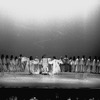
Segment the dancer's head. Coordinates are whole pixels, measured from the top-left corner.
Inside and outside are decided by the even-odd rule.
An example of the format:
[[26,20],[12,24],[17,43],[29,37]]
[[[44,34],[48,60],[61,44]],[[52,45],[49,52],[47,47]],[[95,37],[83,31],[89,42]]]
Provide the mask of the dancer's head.
[[65,55],[65,58],[67,58],[67,55]]
[[46,54],[45,54],[41,57],[44,58],[46,57]]
[[80,59],[80,56],[79,56],[76,58]]
[[13,55],[11,55],[10,57],[11,61],[13,59]]
[[85,59],[85,55],[84,55],[81,57]]
[[2,54],[1,57],[2,60],[4,58],[4,54]]
[[18,59],[17,55],[16,57],[15,55],[15,60]]
[[20,57],[22,57],[22,54],[20,54]]
[[63,59],[62,55],[60,58],[61,59]]
[[56,56],[53,56],[53,59],[56,59]]
[[10,58],[8,57],[10,56],[6,55],[6,59]]
[[34,57],[30,56],[30,60],[33,60],[33,58]]
[[89,56],[90,61],[91,60],[91,56]]
[[75,58],[77,57],[73,56],[73,60],[77,59]]
[[72,57],[69,57],[69,60],[72,60]]

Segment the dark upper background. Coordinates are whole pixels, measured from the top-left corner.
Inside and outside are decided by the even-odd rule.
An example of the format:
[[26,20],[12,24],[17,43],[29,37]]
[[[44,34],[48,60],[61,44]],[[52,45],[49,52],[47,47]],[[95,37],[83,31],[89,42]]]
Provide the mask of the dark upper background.
[[[78,16],[78,15],[74,17],[69,19],[66,16],[64,20],[60,19],[53,19],[49,21],[49,18],[47,24],[46,22],[41,22],[41,24],[38,24],[30,22],[27,24],[24,22],[21,23],[21,19],[19,22],[15,21],[17,17],[11,17],[10,13],[9,16],[2,10],[4,8],[0,8],[0,54],[5,54],[12,55],[10,54],[17,55],[22,54],[26,56],[30,56],[30,55],[34,56],[38,55],[40,57],[44,54],[51,56],[55,55],[59,57],[62,56],[64,56],[66,54],[69,56],[78,56],[76,55],[82,56],[83,54],[87,56],[91,55],[92,56],[96,56],[94,55],[100,56],[100,5],[98,4],[89,12],[89,16],[86,18],[83,16],[82,15]],[[67,9],[66,7],[65,11]]]

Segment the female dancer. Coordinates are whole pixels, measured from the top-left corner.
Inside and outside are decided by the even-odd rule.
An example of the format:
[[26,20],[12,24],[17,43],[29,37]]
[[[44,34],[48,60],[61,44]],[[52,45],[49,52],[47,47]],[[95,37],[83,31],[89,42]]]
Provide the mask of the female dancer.
[[58,60],[57,60],[55,56],[53,56],[53,60],[48,62],[50,63],[48,64],[52,64],[52,73],[53,75],[59,73],[61,70],[59,65],[64,63],[60,60],[62,59]]

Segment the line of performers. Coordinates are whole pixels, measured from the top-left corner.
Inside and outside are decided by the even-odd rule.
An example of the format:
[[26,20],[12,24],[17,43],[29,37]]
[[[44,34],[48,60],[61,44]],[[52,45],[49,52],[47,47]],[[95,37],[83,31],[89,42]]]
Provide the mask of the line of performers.
[[91,59],[91,57],[87,58],[86,59],[84,55],[81,59],[79,56],[76,59],[74,55],[73,59],[72,57],[68,58],[66,54],[65,57],[61,57],[60,59],[57,59],[54,55],[53,58],[49,58],[44,55],[42,57],[40,61],[37,56],[36,58],[35,56],[34,60],[32,56],[31,55],[28,59],[28,57],[24,57],[21,55],[18,57],[13,57],[13,55],[10,56],[10,58],[7,54],[6,56],[2,55],[1,54],[0,61],[0,72],[28,72],[30,74],[52,74],[50,75],[56,74],[60,72],[69,72],[86,73],[100,73],[100,57],[94,57],[94,59]]

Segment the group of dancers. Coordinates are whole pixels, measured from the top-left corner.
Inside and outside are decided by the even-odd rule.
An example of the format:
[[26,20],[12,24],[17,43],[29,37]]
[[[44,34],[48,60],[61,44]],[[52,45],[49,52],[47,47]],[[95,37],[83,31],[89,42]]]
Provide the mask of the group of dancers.
[[100,57],[96,57],[96,55],[92,60],[91,56],[87,58],[84,56],[81,57],[81,59],[78,55],[77,59],[75,56],[68,58],[66,54],[64,57],[60,57],[58,60],[54,55],[52,58],[48,57],[45,55],[44,54],[40,60],[37,56],[33,59],[33,58],[31,55],[28,59],[28,57],[25,57],[20,54],[20,56],[19,57],[15,56],[15,58],[12,54],[10,57],[8,55],[4,56],[3,53],[0,58],[0,72],[28,72],[30,74],[48,74],[52,75],[57,74],[60,72],[67,72],[84,73],[98,73],[96,74],[100,73]]

